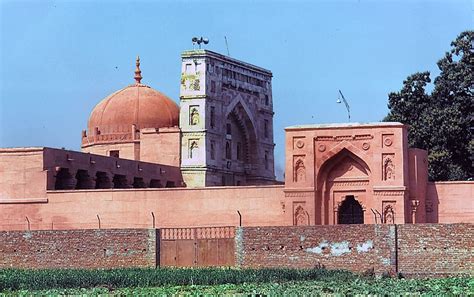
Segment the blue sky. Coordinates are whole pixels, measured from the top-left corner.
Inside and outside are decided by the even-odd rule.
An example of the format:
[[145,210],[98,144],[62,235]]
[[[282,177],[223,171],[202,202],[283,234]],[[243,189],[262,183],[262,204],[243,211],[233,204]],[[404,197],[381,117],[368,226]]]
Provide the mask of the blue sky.
[[343,105],[336,104],[338,89],[342,90],[351,107],[352,122],[379,121],[387,114],[387,93],[400,89],[403,81],[408,75],[418,71],[430,71],[434,76],[438,74],[436,63],[449,48],[451,42],[462,31],[473,28],[473,9],[471,1],[255,1],[0,1],[0,147],[35,146],[64,147],[79,151],[81,130],[85,129],[90,111],[105,96],[133,82],[134,58],[140,54],[143,82],[179,101],[180,52],[192,48],[191,37],[200,35],[210,38],[208,49],[226,54],[224,36],[227,36],[231,56],[271,70],[273,74],[274,122],[276,167],[279,172],[284,165],[284,127],[297,124],[347,122],[347,113]]

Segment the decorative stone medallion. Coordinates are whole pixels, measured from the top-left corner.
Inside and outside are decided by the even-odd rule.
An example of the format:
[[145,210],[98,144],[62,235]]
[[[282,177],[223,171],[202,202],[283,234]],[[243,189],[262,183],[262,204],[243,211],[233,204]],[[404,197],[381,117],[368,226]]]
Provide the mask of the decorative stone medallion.
[[392,144],[392,139],[390,138],[386,138],[384,141],[385,146],[391,146]]
[[296,147],[300,149],[304,147],[304,141],[300,139],[301,140],[297,140],[296,143]]
[[318,146],[318,151],[323,152],[326,150],[326,146],[323,144],[322,144]]
[[366,142],[362,144],[362,148],[365,150],[368,150],[370,148],[370,144]]

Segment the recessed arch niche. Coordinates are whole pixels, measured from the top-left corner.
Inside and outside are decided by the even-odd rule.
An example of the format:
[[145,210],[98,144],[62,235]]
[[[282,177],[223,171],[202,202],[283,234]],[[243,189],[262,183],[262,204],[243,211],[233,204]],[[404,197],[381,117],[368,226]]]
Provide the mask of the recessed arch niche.
[[[367,191],[371,178],[371,172],[369,167],[363,159],[349,148],[345,147],[333,155],[324,162],[316,174],[316,219],[315,217],[316,224],[338,224],[338,218],[341,205],[346,198],[351,196],[356,198],[358,202],[362,205],[366,204]],[[364,207],[362,207],[364,218],[366,216]]]

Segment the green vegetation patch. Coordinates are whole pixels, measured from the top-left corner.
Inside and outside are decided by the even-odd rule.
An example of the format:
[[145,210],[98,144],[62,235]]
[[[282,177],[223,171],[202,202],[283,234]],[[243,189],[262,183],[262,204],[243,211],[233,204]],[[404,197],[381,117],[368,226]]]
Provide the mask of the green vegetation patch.
[[402,294],[441,295],[474,295],[474,278],[412,279],[380,278],[366,277],[344,271],[329,271],[322,269],[228,269],[215,268],[181,269],[162,268],[160,269],[125,269],[103,270],[0,270],[0,290],[3,294],[26,295],[98,295],[102,294],[125,295],[177,295],[265,294],[276,295],[342,294],[346,295],[361,294],[398,295]]

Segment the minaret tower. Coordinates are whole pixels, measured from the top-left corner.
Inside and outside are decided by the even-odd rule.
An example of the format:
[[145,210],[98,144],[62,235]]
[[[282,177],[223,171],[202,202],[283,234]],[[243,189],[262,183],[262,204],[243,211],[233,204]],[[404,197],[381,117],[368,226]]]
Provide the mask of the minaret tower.
[[187,187],[224,186],[271,184],[275,182],[273,154],[274,149],[273,134],[273,111],[271,85],[272,73],[268,70],[207,50],[199,49],[182,52],[182,62],[180,92],[180,128],[182,132],[181,143],[181,171]]

